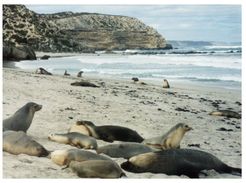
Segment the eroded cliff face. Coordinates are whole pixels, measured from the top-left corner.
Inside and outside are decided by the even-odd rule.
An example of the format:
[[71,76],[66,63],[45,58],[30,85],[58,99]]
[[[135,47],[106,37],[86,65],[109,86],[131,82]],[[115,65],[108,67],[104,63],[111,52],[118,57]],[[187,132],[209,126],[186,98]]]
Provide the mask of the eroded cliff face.
[[146,25],[137,19],[132,17],[98,14],[65,12],[53,14],[38,14],[29,10],[23,5],[3,5],[3,39],[4,43],[13,43],[17,45],[22,44],[27,44],[37,51],[66,52],[92,52],[96,50],[107,50],[130,49],[139,49],[166,48],[166,41],[156,30],[151,27]]

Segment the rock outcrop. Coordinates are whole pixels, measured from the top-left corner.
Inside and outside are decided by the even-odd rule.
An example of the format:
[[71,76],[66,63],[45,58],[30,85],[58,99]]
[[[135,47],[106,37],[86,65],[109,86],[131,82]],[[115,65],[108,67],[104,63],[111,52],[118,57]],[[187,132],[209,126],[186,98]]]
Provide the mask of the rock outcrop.
[[17,46],[9,44],[4,44],[3,47],[3,60],[6,61],[12,61],[29,60],[36,60],[36,56],[35,53],[32,48],[29,47],[25,45],[19,45]]
[[26,44],[33,48],[35,51],[56,52],[93,52],[97,50],[113,50],[136,49],[154,49],[165,48],[167,45],[165,39],[154,29],[135,18],[124,16],[119,16],[90,13],[79,13],[65,12],[53,14],[38,14],[28,9],[23,5],[3,5],[3,41],[13,43],[17,46],[20,44]]

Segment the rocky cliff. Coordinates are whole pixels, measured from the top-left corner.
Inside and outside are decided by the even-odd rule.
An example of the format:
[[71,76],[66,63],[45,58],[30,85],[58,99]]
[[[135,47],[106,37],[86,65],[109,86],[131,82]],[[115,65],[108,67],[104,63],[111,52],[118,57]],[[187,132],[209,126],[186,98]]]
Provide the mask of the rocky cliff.
[[26,44],[33,48],[35,51],[58,52],[92,52],[96,50],[104,50],[141,49],[165,48],[167,45],[165,40],[156,30],[151,27],[146,25],[137,19],[131,17],[89,13],[79,13],[65,12],[53,14],[38,14],[28,9],[23,5],[3,5],[3,39],[4,43],[19,45],[22,44]]

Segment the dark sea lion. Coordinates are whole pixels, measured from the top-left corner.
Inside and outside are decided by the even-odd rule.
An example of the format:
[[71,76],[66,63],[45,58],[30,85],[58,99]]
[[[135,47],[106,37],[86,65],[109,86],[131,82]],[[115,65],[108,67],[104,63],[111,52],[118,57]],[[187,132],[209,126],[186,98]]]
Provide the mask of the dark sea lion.
[[26,154],[28,155],[41,157],[48,156],[49,152],[41,145],[30,137],[26,135],[27,134],[21,131],[15,132],[17,131],[4,131],[3,134],[3,151],[9,152],[9,153],[17,155],[20,154]]
[[162,81],[164,81],[163,86],[163,88],[170,88],[169,82],[165,79]]
[[52,73],[48,72],[48,71],[41,67],[39,68],[34,72],[37,74],[50,75],[52,75]]
[[219,173],[227,173],[241,176],[241,168],[234,168],[227,165],[220,160],[216,157],[209,153],[197,150],[187,149],[170,149],[163,151],[153,152],[142,154],[132,157],[126,162],[122,163],[121,166],[124,170],[136,173],[150,172],[153,173],[163,173],[169,175],[185,175],[191,178],[199,178],[199,173],[203,170],[211,170],[213,169]]
[[88,121],[79,121],[78,120],[77,125],[82,125],[86,127],[90,135],[91,136],[97,139],[100,139],[109,142],[117,141],[134,142],[142,142],[144,139],[135,131],[131,129],[125,127],[119,126],[108,125],[100,126],[95,126],[92,122]]
[[187,125],[183,123],[179,123],[173,127],[166,133],[164,135],[148,139],[143,140],[143,144],[145,144],[151,147],[158,149],[165,149],[178,148],[180,147],[180,143],[182,139],[186,132],[192,130],[192,128]]
[[40,110],[42,107],[43,106],[32,102],[29,102],[18,110],[11,116],[3,121],[3,131],[7,130],[20,131],[26,132],[30,126],[32,122],[35,112]]
[[68,150],[57,150],[52,152],[50,157],[52,161],[58,165],[62,166],[65,165],[70,165],[68,164],[72,161],[78,161],[80,162],[90,160],[111,160],[110,158],[94,153],[91,152],[78,149],[70,149]]
[[139,81],[140,80],[136,77],[133,77],[132,79],[134,82],[135,83]]
[[238,113],[233,111],[227,110],[217,110],[219,111],[214,111],[208,114],[215,116],[224,116],[230,118],[234,118],[241,119],[241,114]]
[[70,74],[66,72],[68,71],[66,70],[65,69],[64,76],[70,76]]
[[82,75],[84,72],[83,71],[79,71],[77,75],[77,77],[82,77]]
[[48,137],[48,139],[59,143],[69,144],[76,147],[80,148],[89,149],[97,149],[97,142],[95,138],[75,132],[70,132],[72,133],[62,134],[50,134]]
[[107,146],[102,146],[97,149],[97,153],[100,154],[102,153],[114,158],[123,158],[128,159],[131,157],[136,156],[136,155],[145,153],[149,152],[153,152],[155,150],[153,150],[149,147],[143,144],[137,143],[130,142],[132,143],[127,142],[129,143],[114,144],[106,145]]
[[96,85],[87,81],[78,81],[80,82],[75,82],[71,83],[72,86],[76,86],[89,87],[100,87]]
[[119,166],[118,164],[112,161],[106,160],[89,160],[87,161],[80,162],[76,161],[71,161],[71,164],[70,162],[69,167],[75,172],[76,172],[79,177],[84,178],[119,178],[123,176],[125,176],[125,174]]

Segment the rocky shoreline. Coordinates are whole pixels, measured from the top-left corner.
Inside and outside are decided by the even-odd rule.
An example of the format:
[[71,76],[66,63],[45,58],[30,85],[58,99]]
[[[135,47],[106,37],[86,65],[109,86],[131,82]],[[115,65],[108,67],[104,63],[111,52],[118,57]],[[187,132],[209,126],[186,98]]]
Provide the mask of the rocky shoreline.
[[[38,14],[28,9],[23,5],[3,5],[3,26],[4,60],[23,60],[27,59],[32,60],[36,59],[29,53],[34,51],[53,52],[66,52],[89,53],[95,53],[95,51],[103,50],[108,51],[115,50],[138,49],[172,49],[171,45],[167,43],[165,39],[153,28],[144,24],[144,23],[137,19],[132,17],[111,15],[88,13],[77,13],[67,12],[52,14]],[[12,51],[17,49],[22,51],[22,53],[14,51]],[[23,45],[29,49],[22,49]]]

